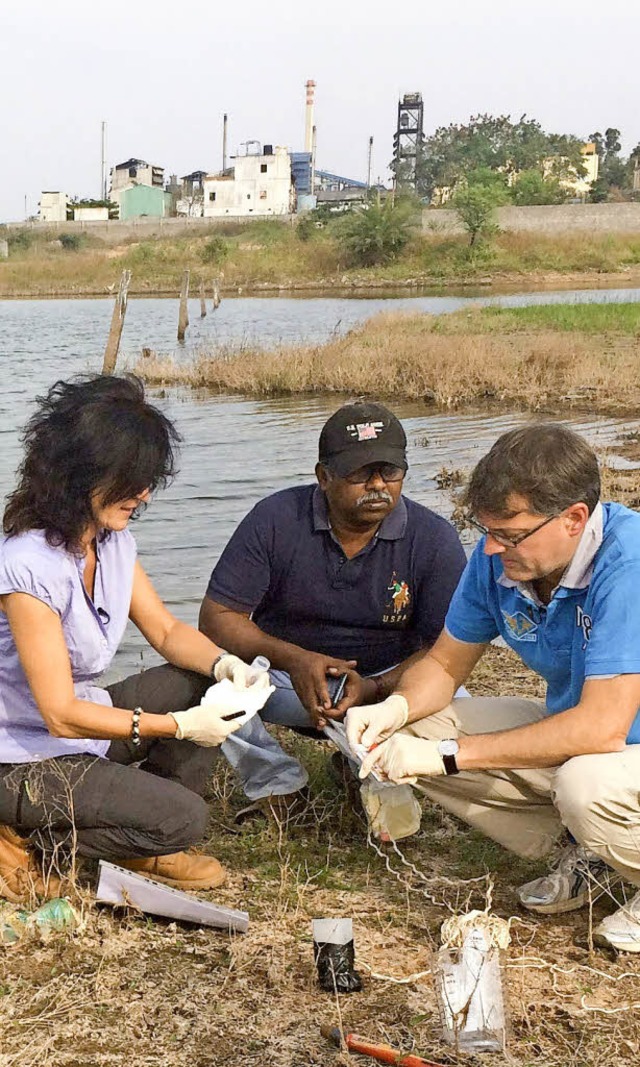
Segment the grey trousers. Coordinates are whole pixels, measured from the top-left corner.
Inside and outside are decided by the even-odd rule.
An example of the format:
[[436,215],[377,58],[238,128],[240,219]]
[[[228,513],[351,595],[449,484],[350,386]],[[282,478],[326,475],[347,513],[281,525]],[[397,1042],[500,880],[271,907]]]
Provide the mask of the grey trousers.
[[[170,854],[195,844],[205,833],[209,811],[202,795],[217,755],[217,749],[200,747],[188,741],[142,739],[140,746],[121,740],[111,742],[106,759],[85,755],[64,756],[27,764],[0,764],[0,823],[11,826],[45,851],[75,849],[79,855],[112,860]],[[140,706],[153,714],[181,710],[198,703],[210,680],[194,673],[165,665],[132,676],[107,688],[114,706],[129,709]]]

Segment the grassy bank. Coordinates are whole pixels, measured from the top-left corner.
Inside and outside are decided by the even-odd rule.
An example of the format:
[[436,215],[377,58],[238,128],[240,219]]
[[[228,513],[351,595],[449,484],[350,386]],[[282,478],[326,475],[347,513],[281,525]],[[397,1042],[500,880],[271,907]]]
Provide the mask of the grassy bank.
[[[442,921],[453,912],[484,906],[490,891],[495,914],[515,917],[503,976],[511,1019],[509,1062],[520,1067],[615,1066],[637,1064],[640,1031],[636,1005],[640,960],[588,952],[589,914],[583,912],[536,921],[518,910],[514,888],[543,870],[543,865],[522,862],[427,803],[419,836],[401,843],[403,856],[416,867],[413,873],[390,848],[380,855],[368,844],[362,819],[327,775],[328,747],[282,732],[279,738],[310,770],[311,803],[303,818],[286,826],[238,831],[232,818],[244,801],[228,767],[220,762],[209,787],[210,837],[205,849],[223,860],[230,870],[229,884],[211,896],[219,903],[250,911],[249,933],[237,937],[94,906],[85,894],[83,930],[42,943],[37,937],[0,952],[0,1017],[3,1067],[101,1067],[125,1063],[130,1067],[343,1067],[352,1061],[327,1045],[319,1031],[320,1023],[334,1024],[450,1065],[470,1063],[442,1043],[431,970]],[[322,916],[353,916],[357,964],[364,981],[363,993],[336,998],[317,989],[312,954],[311,919]],[[508,652],[493,649],[471,681],[473,693],[541,696],[537,680]],[[615,905],[607,899],[594,907],[594,923]],[[505,1063],[503,1057],[483,1056],[486,1067]]]
[[[326,1044],[319,1031],[321,1022],[342,1027],[455,1067],[481,1062],[447,1048],[442,1041],[432,973],[442,922],[453,913],[486,906],[489,895],[495,915],[513,918],[503,974],[510,1019],[507,1062],[515,1067],[636,1067],[640,1045],[640,1020],[637,1010],[640,958],[589,951],[589,929],[616,905],[605,896],[589,911],[538,919],[518,910],[515,887],[545,870],[545,865],[521,861],[426,802],[420,835],[401,843],[401,853],[368,844],[362,816],[327,772],[330,746],[277,731],[283,746],[303,761],[310,774],[310,803],[301,817],[285,826],[237,828],[233,817],[245,801],[229,766],[220,760],[209,785],[210,828],[205,850],[219,857],[229,869],[229,883],[210,896],[219,904],[249,910],[249,933],[232,939],[223,933],[143,917],[132,911],[98,908],[82,885],[75,899],[82,911],[82,929],[43,941],[36,935],[0,952],[0,1063],[4,1067],[201,1067],[345,1067],[352,1060]],[[311,920],[318,916],[353,917],[357,965],[365,983],[362,993],[336,998],[317,989],[312,951]],[[472,694],[543,697],[541,683],[510,651],[492,648],[468,681]],[[606,495],[638,507],[640,480],[637,472],[605,470]],[[483,1055],[485,1067],[504,1065],[504,1056]]]
[[179,382],[220,391],[266,396],[316,392],[414,399],[445,409],[490,404],[533,410],[588,409],[605,413],[631,412],[640,407],[640,304],[549,306],[514,309],[480,309],[441,316],[383,314],[326,345],[285,347],[272,351],[253,350],[204,352],[188,365],[171,358],[140,359],[136,370],[151,383]]
[[466,237],[444,237],[435,233],[415,234],[397,260],[379,267],[359,268],[351,265],[339,239],[339,219],[323,229],[299,230],[268,220],[241,227],[219,227],[206,234],[133,240],[114,246],[82,234],[64,238],[64,247],[52,232],[19,231],[12,235],[9,260],[0,261],[0,296],[104,295],[110,291],[124,268],[132,270],[132,293],[178,294],[182,270],[191,269],[193,285],[219,277],[225,290],[334,289],[504,283],[551,283],[574,278],[582,283],[598,284],[603,275],[640,281],[640,235],[558,235],[554,237],[503,233],[490,243],[470,250]]

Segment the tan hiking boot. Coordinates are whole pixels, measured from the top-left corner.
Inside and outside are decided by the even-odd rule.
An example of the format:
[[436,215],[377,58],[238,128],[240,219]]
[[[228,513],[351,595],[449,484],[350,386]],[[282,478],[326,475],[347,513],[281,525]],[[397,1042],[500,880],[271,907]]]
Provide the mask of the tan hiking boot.
[[60,895],[60,880],[54,875],[46,876],[36,859],[27,849],[28,841],[22,838],[10,826],[0,825],[0,896],[14,903],[26,903],[36,898],[51,899]]
[[182,890],[195,889],[213,889],[223,884],[227,877],[225,869],[215,858],[197,853],[181,851],[173,854],[155,857],[117,861],[119,866]]

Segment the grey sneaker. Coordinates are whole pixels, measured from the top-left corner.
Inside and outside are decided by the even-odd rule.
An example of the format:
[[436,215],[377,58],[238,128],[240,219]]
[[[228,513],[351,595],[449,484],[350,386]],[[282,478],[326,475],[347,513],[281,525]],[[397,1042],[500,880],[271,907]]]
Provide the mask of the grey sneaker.
[[607,917],[596,926],[593,933],[593,941],[599,945],[626,952],[640,952],[640,891],[629,902]]
[[529,882],[518,889],[517,894],[520,904],[527,909],[538,914],[558,914],[579,909],[590,900],[595,901],[621,879],[596,855],[580,846],[571,844],[565,847],[547,875]]

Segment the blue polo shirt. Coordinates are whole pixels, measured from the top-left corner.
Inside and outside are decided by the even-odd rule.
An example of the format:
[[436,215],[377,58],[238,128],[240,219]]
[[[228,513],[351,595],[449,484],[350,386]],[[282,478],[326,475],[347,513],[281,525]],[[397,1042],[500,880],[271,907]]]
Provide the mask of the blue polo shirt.
[[359,672],[369,674],[390,668],[423,646],[432,644],[442,629],[449,602],[466,563],[464,552],[455,529],[445,520],[423,506],[403,496],[366,547],[352,559],[347,558],[331,530],[325,494],[317,486],[309,485],[280,491],[259,502],[236,529],[212,574],[206,594],[214,601],[239,612],[250,613],[258,626],[270,635],[312,651],[357,661]]
[[[504,572],[499,554],[488,556],[484,553],[485,537],[476,546],[447,613],[445,628],[456,640],[472,643],[487,643],[499,635],[517,652],[523,661],[547,681],[546,705],[550,714],[578,705],[585,679],[640,672],[640,515],[620,504],[598,504],[583,533],[577,550],[547,606],[542,605],[530,584],[511,581]],[[628,743],[640,743],[640,711],[628,734]]]

